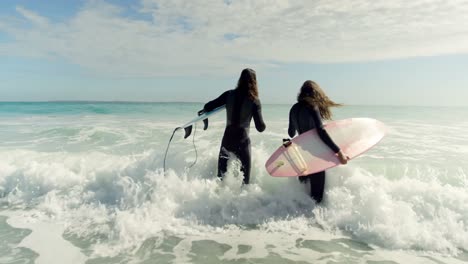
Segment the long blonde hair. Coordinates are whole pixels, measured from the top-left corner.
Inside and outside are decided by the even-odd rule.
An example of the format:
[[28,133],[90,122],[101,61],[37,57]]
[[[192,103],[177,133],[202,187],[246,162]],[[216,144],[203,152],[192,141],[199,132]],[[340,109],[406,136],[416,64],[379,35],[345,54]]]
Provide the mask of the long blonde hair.
[[313,107],[317,106],[319,110],[320,114],[322,118],[330,120],[332,118],[332,114],[329,107],[335,107],[342,106],[342,104],[338,104],[333,101],[326,95],[322,89],[316,82],[309,80],[304,82],[301,88],[297,98],[298,102],[304,101],[309,107]]

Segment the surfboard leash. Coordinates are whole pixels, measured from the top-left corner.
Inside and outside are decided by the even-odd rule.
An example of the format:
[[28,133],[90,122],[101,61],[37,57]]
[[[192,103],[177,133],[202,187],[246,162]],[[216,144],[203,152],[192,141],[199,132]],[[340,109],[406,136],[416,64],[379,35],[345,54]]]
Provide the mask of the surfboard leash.
[[[173,132],[170,138],[167,146],[166,149],[163,162],[163,172],[164,178],[166,175],[166,162],[167,156],[171,142],[172,141],[174,136],[177,131],[178,130],[183,128],[181,127],[176,127]],[[194,126],[193,141],[192,141],[195,153],[195,161],[187,168],[192,168],[197,162],[198,158],[198,154],[195,142],[195,136],[197,127],[195,123]]]
[[176,127],[173,132],[170,138],[167,146],[166,149],[163,162],[163,174],[165,178],[166,175],[166,161],[167,155],[170,145],[171,142],[177,130],[181,129],[181,127]]

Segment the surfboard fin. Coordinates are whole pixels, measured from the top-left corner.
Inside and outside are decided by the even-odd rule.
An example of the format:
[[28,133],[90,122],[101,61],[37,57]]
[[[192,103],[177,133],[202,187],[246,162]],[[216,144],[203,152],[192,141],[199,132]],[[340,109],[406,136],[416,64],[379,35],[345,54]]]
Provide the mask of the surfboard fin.
[[[191,126],[184,127],[185,133],[184,139],[188,138],[191,134],[192,133],[193,125],[189,125]],[[203,130],[204,129],[205,131],[208,127],[208,118],[207,118],[203,120],[204,126]]]
[[190,136],[190,135],[192,131],[192,126],[190,126],[192,125],[188,126],[184,128],[185,132],[185,134],[184,139],[185,139]]

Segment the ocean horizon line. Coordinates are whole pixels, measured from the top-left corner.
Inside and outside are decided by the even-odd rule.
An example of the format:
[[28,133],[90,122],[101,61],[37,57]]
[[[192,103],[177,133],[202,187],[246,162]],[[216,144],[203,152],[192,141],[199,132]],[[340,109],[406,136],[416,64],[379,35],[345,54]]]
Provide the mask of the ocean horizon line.
[[[5,103],[9,104],[20,103],[30,104],[39,103],[66,103],[99,104],[136,104],[203,104],[207,102],[187,101],[143,101],[109,100],[49,100],[27,101],[4,101],[0,100],[1,104]],[[468,107],[468,105],[422,105],[400,104],[401,105],[393,104],[343,104],[343,106],[372,107],[433,107],[456,108],[464,108]],[[289,103],[263,103],[263,105],[290,105],[295,102]]]

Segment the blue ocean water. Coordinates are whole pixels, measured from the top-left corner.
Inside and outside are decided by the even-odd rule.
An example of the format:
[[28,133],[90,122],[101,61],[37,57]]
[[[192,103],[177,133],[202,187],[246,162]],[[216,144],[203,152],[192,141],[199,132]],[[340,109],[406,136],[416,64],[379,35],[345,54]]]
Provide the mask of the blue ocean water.
[[204,131],[198,125],[193,138],[183,139],[183,132],[177,133],[170,147],[165,175],[162,168],[165,149],[173,130],[194,117],[203,104],[197,103],[129,103],[52,102],[48,103],[0,103],[0,238],[0,263],[466,263],[468,259],[468,164],[464,158],[468,153],[467,119],[468,108],[432,107],[346,106],[334,109],[334,119],[357,117],[371,117],[384,122],[389,129],[388,134],[378,145],[347,165],[327,170],[325,201],[317,206],[295,178],[271,178],[264,170],[265,161],[287,135],[289,105],[264,105],[262,109],[268,129],[261,134],[251,129],[252,151],[252,184],[243,187],[238,171],[239,163],[233,161],[223,183],[216,179],[217,156],[225,123],[224,112],[211,118],[209,130]]

